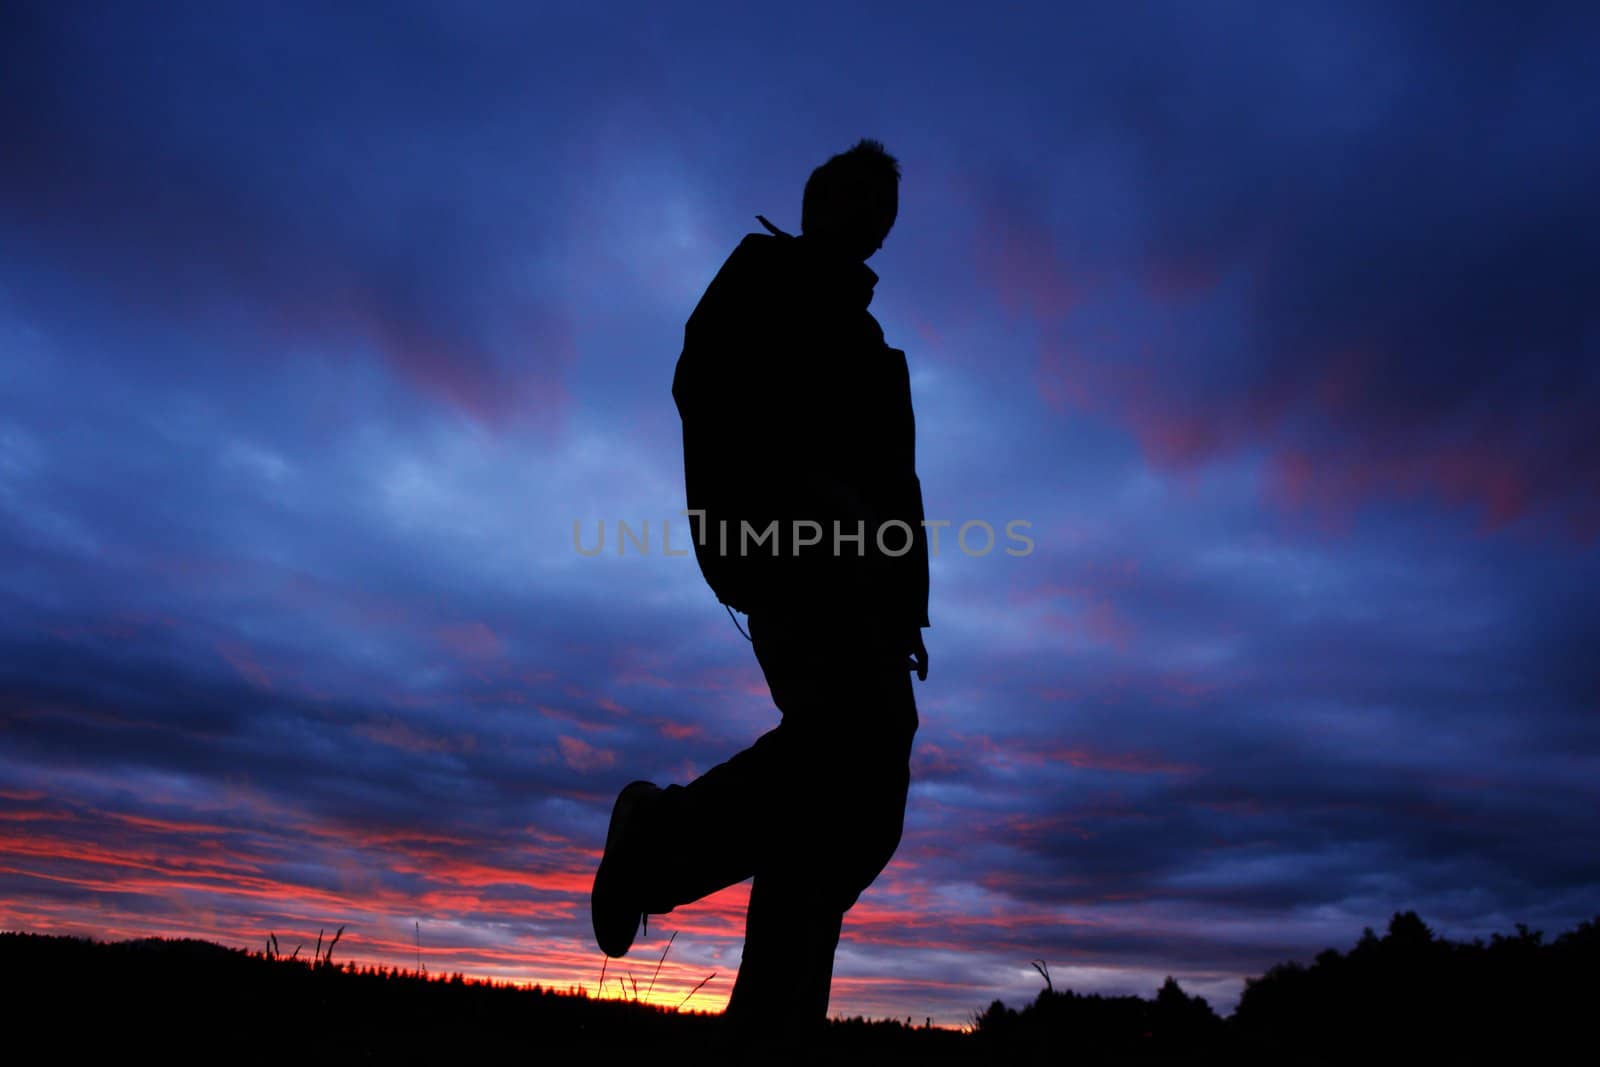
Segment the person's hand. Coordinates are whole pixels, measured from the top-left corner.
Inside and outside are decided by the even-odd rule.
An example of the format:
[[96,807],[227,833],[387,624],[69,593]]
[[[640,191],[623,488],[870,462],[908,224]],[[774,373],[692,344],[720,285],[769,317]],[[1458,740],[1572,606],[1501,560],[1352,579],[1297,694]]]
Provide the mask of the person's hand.
[[919,680],[925,681],[928,673],[928,654],[919,628],[913,629],[912,646],[909,652],[911,659],[908,666],[916,671]]

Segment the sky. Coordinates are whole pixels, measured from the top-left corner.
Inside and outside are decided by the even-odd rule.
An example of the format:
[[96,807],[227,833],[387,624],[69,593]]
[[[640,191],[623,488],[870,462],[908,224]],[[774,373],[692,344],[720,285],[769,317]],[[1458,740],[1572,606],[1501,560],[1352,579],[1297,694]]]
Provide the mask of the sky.
[[[935,558],[907,828],[895,860],[845,920],[831,1012],[961,1025],[993,1000],[1031,1001],[1045,960],[1057,988],[1150,996],[1168,974],[1227,1012],[1252,974],[1353,940],[1407,908],[1455,939],[1531,926],[1553,934],[1600,913],[1600,312],[1598,9],[1587,5],[1206,4],[530,5],[485,3],[7,3],[0,19],[0,928],[101,937],[192,936],[255,949],[274,931],[285,949],[342,925],[344,958],[596,991],[601,964],[586,901],[615,792],[633,778],[687,782],[778,722],[755,658],[684,549],[681,437],[669,389],[686,317],[758,212],[794,232],[809,171],[864,136],[881,140],[903,167],[898,225],[876,257],[875,315],[909,360],[926,513],[952,523]],[[746,885],[660,917],[606,979],[647,976],[673,938],[651,1000],[720,1010],[737,971]],[[616,553],[619,522],[650,536]],[[1033,550],[1007,555],[1017,520]]]

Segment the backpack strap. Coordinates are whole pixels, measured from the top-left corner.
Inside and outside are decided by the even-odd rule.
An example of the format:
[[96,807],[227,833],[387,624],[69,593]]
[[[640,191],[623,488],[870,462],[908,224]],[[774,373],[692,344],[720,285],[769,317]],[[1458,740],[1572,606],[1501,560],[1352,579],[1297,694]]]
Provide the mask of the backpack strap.
[[774,236],[789,237],[794,236],[781,230],[762,215],[758,214],[755,216],[761,224]]

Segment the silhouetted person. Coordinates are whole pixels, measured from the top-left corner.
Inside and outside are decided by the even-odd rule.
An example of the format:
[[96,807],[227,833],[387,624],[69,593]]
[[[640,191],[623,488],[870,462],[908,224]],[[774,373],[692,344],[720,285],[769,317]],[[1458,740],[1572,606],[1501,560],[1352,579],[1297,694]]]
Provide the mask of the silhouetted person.
[[694,546],[701,569],[721,602],[749,615],[749,635],[782,721],[748,748],[685,786],[632,782],[618,796],[591,901],[596,938],[607,955],[626,954],[644,914],[664,913],[753,876],[743,956],[727,1015],[749,1032],[795,1039],[825,1021],[841,919],[891,859],[901,838],[917,714],[909,671],[926,678],[928,559],[905,353],[889,347],[868,308],[878,276],[863,262],[881,247],[897,215],[899,166],[877,142],[865,140],[814,170],[804,189],[801,235],[788,236],[761,218],[770,233],[747,235],[720,269],[688,321],[672,392],[682,418],[688,507],[703,512]]

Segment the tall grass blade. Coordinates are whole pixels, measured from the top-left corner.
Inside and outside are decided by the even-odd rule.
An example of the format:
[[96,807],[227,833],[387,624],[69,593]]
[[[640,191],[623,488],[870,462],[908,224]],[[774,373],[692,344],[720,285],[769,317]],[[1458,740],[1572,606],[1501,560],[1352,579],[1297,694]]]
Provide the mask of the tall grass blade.
[[653,989],[657,976],[663,964],[667,954],[675,940],[677,931],[674,931],[665,947],[651,978],[646,990],[645,999],[648,1002],[650,994]]
[[679,1011],[687,1001],[705,985],[716,976],[717,972],[714,971],[694,987],[683,999],[677,1007]]

